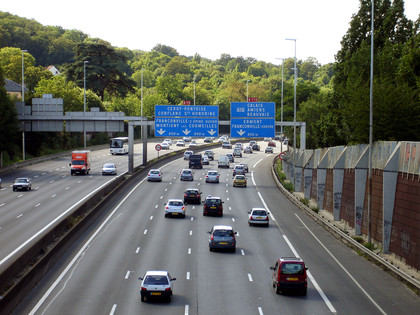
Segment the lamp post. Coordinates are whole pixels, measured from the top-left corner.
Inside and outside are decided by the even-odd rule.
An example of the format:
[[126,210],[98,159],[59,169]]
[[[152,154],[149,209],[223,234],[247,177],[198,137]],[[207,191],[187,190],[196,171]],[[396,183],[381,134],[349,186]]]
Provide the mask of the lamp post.
[[193,87],[194,91],[194,103],[192,104],[196,105],[196,92],[195,85],[196,75],[193,76],[194,89]]
[[372,8],[371,9],[371,53],[370,76],[370,103],[369,126],[369,151],[368,160],[369,158],[368,165],[368,243],[371,243],[371,204],[372,182],[372,157],[373,135],[373,73],[374,41],[374,0],[372,0],[371,3]]
[[290,39],[286,38],[286,40],[294,41],[294,46],[295,50],[294,57],[294,139],[293,144],[294,148],[293,163],[293,184],[295,188],[295,176],[296,156],[296,140],[297,142],[296,135],[296,94],[297,76],[296,57],[296,39]]
[[[145,69],[141,69],[141,119],[143,122],[143,70]],[[143,125],[142,123],[141,130],[141,138],[142,140],[144,136],[143,135],[144,131],[143,129]]]
[[[23,112],[23,117],[25,114],[25,96],[24,77],[24,53],[25,53],[29,52],[27,50],[23,50],[21,51],[22,55],[22,94]],[[23,120],[22,137],[22,157],[25,162],[25,123]]]
[[248,88],[248,84],[250,80],[247,80],[246,83],[246,87],[247,93],[246,102],[248,102],[249,98]]
[[280,138],[281,144],[281,152],[283,152],[282,148],[283,146],[283,94],[284,88],[283,69],[284,62],[285,58],[277,58],[275,59],[282,60],[281,69],[281,106],[281,134]]
[[86,148],[86,130],[85,125],[86,107],[86,64],[90,62],[88,61],[84,61],[84,95],[84,116],[83,125],[84,143],[84,148]]

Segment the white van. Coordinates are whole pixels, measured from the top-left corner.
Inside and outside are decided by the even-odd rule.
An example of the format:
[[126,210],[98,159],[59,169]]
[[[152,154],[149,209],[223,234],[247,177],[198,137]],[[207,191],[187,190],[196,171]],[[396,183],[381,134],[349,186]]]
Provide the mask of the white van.
[[218,168],[225,167],[225,168],[229,168],[229,158],[225,155],[221,155],[223,156],[219,156],[218,161]]

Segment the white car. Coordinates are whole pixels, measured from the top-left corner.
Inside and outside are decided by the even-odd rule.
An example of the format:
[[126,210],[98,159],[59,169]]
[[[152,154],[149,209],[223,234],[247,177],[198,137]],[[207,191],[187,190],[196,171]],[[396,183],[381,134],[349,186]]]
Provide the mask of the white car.
[[203,155],[202,158],[202,164],[205,165],[209,165],[209,159],[207,155]]
[[151,169],[148,174],[147,177],[147,181],[162,181],[162,175],[163,173],[158,169]]
[[190,155],[194,154],[193,153],[193,151],[189,150],[188,150],[184,152],[184,156],[183,159],[185,160],[189,160]]
[[14,182],[12,186],[13,191],[20,190],[31,190],[31,180],[28,178],[17,178]]
[[177,216],[185,218],[186,212],[185,206],[182,200],[180,199],[169,199],[167,203],[165,203],[165,217],[173,216]]
[[173,293],[173,286],[172,282],[177,279],[171,277],[168,271],[147,271],[144,277],[140,277],[139,280],[142,280],[140,291],[141,299],[142,302],[145,302],[152,298],[165,298],[170,303]]
[[117,168],[115,164],[113,163],[107,163],[103,166],[102,171],[102,175],[116,175],[117,173]]
[[176,144],[176,146],[185,146],[185,142],[182,140],[178,140]]
[[269,213],[266,209],[262,208],[252,208],[248,213],[248,222],[249,226],[256,225],[263,225],[268,227],[269,225]]
[[166,142],[170,144],[168,145],[172,145],[172,140],[170,139],[164,139],[163,143],[164,142]]
[[162,150],[169,150],[170,148],[170,144],[167,142],[162,142],[160,145]]
[[206,175],[205,180],[206,183],[214,182],[215,183],[219,183],[219,177],[220,177],[219,173],[215,170],[209,170]]
[[189,147],[196,147],[197,145],[196,140],[191,140],[190,145],[189,143]]
[[239,164],[237,165],[235,165],[233,171],[233,176],[240,174],[241,175],[245,175],[245,171],[243,165]]

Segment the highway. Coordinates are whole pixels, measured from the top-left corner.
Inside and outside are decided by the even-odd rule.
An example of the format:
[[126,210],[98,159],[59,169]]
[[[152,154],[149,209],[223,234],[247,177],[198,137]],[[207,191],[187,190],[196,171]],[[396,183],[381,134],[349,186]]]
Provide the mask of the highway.
[[[114,180],[114,176],[101,176],[101,168],[107,162],[112,162],[116,164],[118,169],[118,176],[127,171],[128,167],[128,155],[111,155],[108,148],[92,152],[92,167],[88,176],[71,176],[69,164],[71,156],[56,159],[17,169],[12,172],[0,175],[2,179],[2,187],[0,191],[0,235],[1,239],[0,254],[0,273],[4,270],[19,253],[32,243],[35,238],[42,236],[47,229],[73,210],[78,203],[82,201],[108,182]],[[32,190],[12,192],[12,184],[14,179],[20,177],[28,177],[32,179]],[[142,164],[142,143],[134,145],[134,166]],[[155,149],[156,141],[151,141],[148,145],[148,160],[156,157],[158,153]],[[183,148],[174,146],[169,150],[161,151],[159,155]]]
[[[248,188],[232,188],[232,169],[219,169],[222,181],[218,184],[205,184],[204,176],[207,169],[217,169],[217,162],[212,162],[202,170],[195,170],[194,182],[180,182],[179,173],[188,163],[180,159],[162,166],[163,182],[147,182],[144,177],[106,204],[102,217],[81,237],[16,310],[15,314],[271,314],[415,314],[420,307],[420,298],[395,279],[342,244],[290,202],[275,186],[270,171],[271,161],[275,155],[260,152],[237,158],[235,162],[245,162],[249,165]],[[279,256],[300,256],[306,263],[309,269],[308,293],[306,297],[291,294],[276,295],[271,285],[271,266]],[[191,187],[198,187],[203,193],[203,197],[210,195],[222,197],[224,204],[224,217],[202,217],[202,205],[188,205],[186,219],[164,217],[164,204],[168,198],[182,198],[184,190]],[[174,283],[174,296],[171,303],[140,301],[140,282],[138,278],[148,270],[167,270],[177,279]],[[238,233],[236,252],[210,252],[208,248],[208,232],[214,224],[231,224]],[[273,216],[269,227],[249,227],[247,223],[247,212],[252,207],[267,207]],[[74,177],[70,180],[91,181],[91,178]],[[216,157],[229,150],[215,149]]]

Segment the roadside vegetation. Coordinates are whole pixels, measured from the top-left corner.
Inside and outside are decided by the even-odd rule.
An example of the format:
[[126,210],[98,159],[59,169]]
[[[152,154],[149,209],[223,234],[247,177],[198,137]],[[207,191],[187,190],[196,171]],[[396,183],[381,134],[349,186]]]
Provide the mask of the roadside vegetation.
[[[7,78],[17,83],[21,83],[22,50],[28,50],[24,53],[26,93],[25,98],[26,104],[31,104],[31,99],[47,93],[64,100],[64,111],[83,111],[83,65],[86,60],[87,108],[98,107],[103,111],[118,111],[131,116],[140,115],[141,87],[143,81],[143,114],[153,120],[155,105],[177,105],[193,100],[195,83],[196,105],[219,105],[219,120],[229,120],[230,102],[246,101],[247,85],[250,97],[256,97],[260,102],[276,102],[276,120],[280,120],[281,88],[281,67],[249,57],[222,54],[218,60],[210,60],[197,53],[193,56],[181,56],[174,47],[158,44],[150,51],[131,50],[117,47],[99,38],[91,38],[81,31],[49,26],[0,11],[0,80]],[[336,53],[336,63],[322,65],[313,57],[306,60],[297,60],[298,75],[297,90],[297,120],[306,122],[306,143],[308,149],[368,142],[370,63],[370,2],[360,0],[359,12],[352,17],[348,31],[343,36],[340,50]],[[420,20],[411,21],[404,17],[404,1],[375,0],[374,121],[374,140],[420,141],[420,73],[420,39],[419,30]],[[6,95],[0,86],[0,150],[6,164],[21,159],[21,139],[13,104],[17,99]],[[60,133],[27,133],[27,151],[29,157],[83,145],[81,134]],[[294,87],[293,58],[284,60],[284,121],[293,121]],[[107,135],[93,135],[92,143],[107,142]],[[55,66],[62,74],[54,76],[45,68],[50,65]],[[294,141],[292,129],[285,128],[285,133],[292,145]]]

